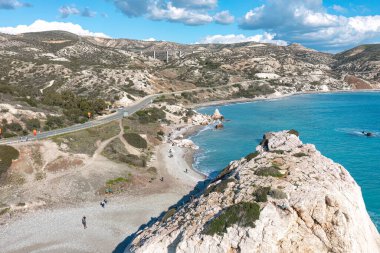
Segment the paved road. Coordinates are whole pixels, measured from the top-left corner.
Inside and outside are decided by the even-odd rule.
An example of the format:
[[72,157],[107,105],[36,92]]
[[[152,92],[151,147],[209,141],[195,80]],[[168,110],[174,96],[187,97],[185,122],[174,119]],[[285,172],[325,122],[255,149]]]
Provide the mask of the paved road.
[[107,116],[81,124],[74,125],[64,128],[38,133],[37,136],[30,135],[21,137],[16,137],[4,139],[0,139],[0,144],[13,144],[21,142],[32,141],[44,139],[60,135],[74,132],[94,127],[106,124],[116,120],[119,120],[123,118],[125,113],[128,113],[129,116],[136,112],[144,108],[152,102],[158,95],[151,95],[144,98],[135,104],[127,107],[123,109],[119,109],[117,112]]
[[87,123],[73,125],[68,127],[39,133],[35,136],[31,135],[20,137],[16,137],[4,139],[0,139],[0,145],[5,144],[13,144],[21,142],[41,140],[60,135],[74,132],[98,126],[106,124],[116,120],[119,120],[123,118],[125,113],[129,113],[127,114],[130,115],[144,108],[148,105],[157,97],[163,95],[180,94],[184,92],[189,92],[205,90],[212,88],[221,88],[231,86],[236,83],[230,83],[230,84],[214,87],[201,87],[187,90],[171,92],[161,93],[147,96],[135,104],[127,107],[123,109],[119,109],[116,113],[94,120],[86,122]]

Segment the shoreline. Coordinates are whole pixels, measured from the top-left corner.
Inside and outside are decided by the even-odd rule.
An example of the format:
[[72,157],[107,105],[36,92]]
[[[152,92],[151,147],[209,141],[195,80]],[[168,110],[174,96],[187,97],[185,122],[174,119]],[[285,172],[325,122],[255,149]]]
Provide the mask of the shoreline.
[[212,106],[216,106],[221,105],[219,106],[234,104],[242,103],[246,103],[269,100],[278,99],[294,96],[302,95],[315,94],[325,94],[348,93],[355,93],[376,92],[380,92],[380,89],[360,89],[356,90],[342,90],[320,91],[306,91],[291,93],[282,94],[278,96],[269,96],[272,94],[268,94],[270,95],[265,97],[249,98],[239,98],[233,99],[217,100],[213,101],[194,104],[189,105],[188,107],[196,110],[200,108]]
[[[226,100],[219,100],[201,103],[195,104],[190,105],[189,108],[196,110],[200,108],[215,106],[222,106],[243,103],[248,103],[262,101],[269,101],[277,99],[281,99],[290,97],[294,96],[305,95],[332,94],[347,93],[363,93],[367,92],[372,93],[376,93],[380,92],[380,89],[361,89],[357,90],[343,90],[321,91],[308,91],[298,92],[292,93],[282,94],[278,96],[272,96],[253,98],[241,98]],[[191,137],[195,135],[200,131],[207,126],[195,126],[189,125],[190,128],[189,133],[184,133],[184,138],[191,139]],[[196,172],[205,176],[209,179],[209,175],[207,175],[201,171],[197,170],[194,166],[195,160],[195,155],[196,151],[193,151],[192,162],[190,168]]]

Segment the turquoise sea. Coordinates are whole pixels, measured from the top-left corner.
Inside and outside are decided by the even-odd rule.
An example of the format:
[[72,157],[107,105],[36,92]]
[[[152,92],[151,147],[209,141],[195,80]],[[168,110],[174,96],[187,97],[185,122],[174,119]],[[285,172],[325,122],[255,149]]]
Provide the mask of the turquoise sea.
[[[305,143],[312,143],[326,156],[343,165],[351,174],[361,187],[367,209],[378,229],[380,228],[380,92],[360,92],[352,93],[313,94],[292,96],[275,100],[260,101],[207,107],[198,109],[200,113],[212,114],[217,107],[227,120],[224,130],[214,130],[209,126],[190,138],[200,147],[195,157],[194,168],[212,176],[225,167],[230,161],[238,159],[253,151],[258,144],[265,132],[289,129],[295,129],[299,131],[301,140]],[[374,133],[374,137],[366,137],[361,134],[362,130]]]

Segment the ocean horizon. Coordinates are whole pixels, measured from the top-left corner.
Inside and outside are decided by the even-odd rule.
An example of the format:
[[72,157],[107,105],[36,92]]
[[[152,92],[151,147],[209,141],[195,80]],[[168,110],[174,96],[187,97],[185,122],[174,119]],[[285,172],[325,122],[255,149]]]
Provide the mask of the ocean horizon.
[[[380,92],[352,92],[346,93],[305,94],[277,99],[230,104],[199,108],[197,111],[206,114],[212,114],[216,108],[226,117],[224,130],[215,130],[209,126],[190,137],[200,148],[195,155],[193,168],[212,177],[220,171],[233,160],[237,160],[255,150],[265,132],[295,129],[300,132],[300,139],[305,143],[312,143],[325,156],[344,166],[354,178],[361,188],[368,212],[379,231],[380,225],[380,139]],[[367,137],[363,135],[362,131],[371,132],[373,136]]]

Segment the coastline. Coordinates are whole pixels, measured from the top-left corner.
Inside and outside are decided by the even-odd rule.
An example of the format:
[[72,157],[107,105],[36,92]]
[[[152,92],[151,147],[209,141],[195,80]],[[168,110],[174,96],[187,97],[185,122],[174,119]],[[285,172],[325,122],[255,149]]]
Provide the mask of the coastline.
[[[134,233],[139,226],[148,222],[151,217],[157,217],[188,194],[196,185],[200,181],[205,180],[208,176],[193,167],[196,150],[188,147],[174,147],[173,159],[168,157],[169,149],[173,148],[166,140],[162,144],[158,145],[154,152],[157,158],[153,163],[157,166],[159,175],[165,178],[164,182],[157,182],[137,194],[110,197],[110,206],[104,210],[99,209],[99,202],[84,202],[75,207],[66,205],[32,211],[10,222],[0,233],[0,248],[9,249],[13,252],[18,252],[48,249],[54,247],[56,243],[63,247],[81,252],[88,250],[82,245],[101,248],[103,252],[111,251],[128,235]],[[279,99],[292,96],[307,94],[317,94],[355,92],[380,92],[380,90],[348,90],[346,91],[312,92],[304,92],[284,94],[280,96],[270,96],[261,98],[217,101],[194,105],[194,108],[216,105],[221,105]],[[177,136],[182,135],[183,140],[192,137],[207,126],[189,124],[176,124],[169,126],[166,130]],[[84,214],[88,215],[90,224],[88,233],[85,237],[80,225],[80,217]],[[48,239],[53,243],[42,245],[35,245]],[[23,237],[28,239],[19,244],[21,248],[17,248],[18,241],[22,241]],[[67,242],[66,233],[70,233],[71,239]],[[41,235],[33,234],[37,231],[42,231]],[[37,229],[33,224],[41,224]],[[106,218],[109,224],[104,224]],[[2,247],[2,240],[4,240],[4,247]],[[187,167],[188,171],[184,172]]]
[[242,103],[246,103],[260,101],[264,101],[268,100],[279,99],[294,96],[312,94],[325,94],[348,93],[353,93],[376,92],[380,92],[380,89],[358,89],[356,90],[341,90],[319,91],[306,91],[290,93],[283,94],[276,96],[271,96],[271,95],[263,97],[253,98],[239,98],[233,99],[217,100],[208,102],[200,103],[189,105],[189,108],[197,109],[199,108],[211,106],[216,106],[220,105],[220,106],[232,104]]

